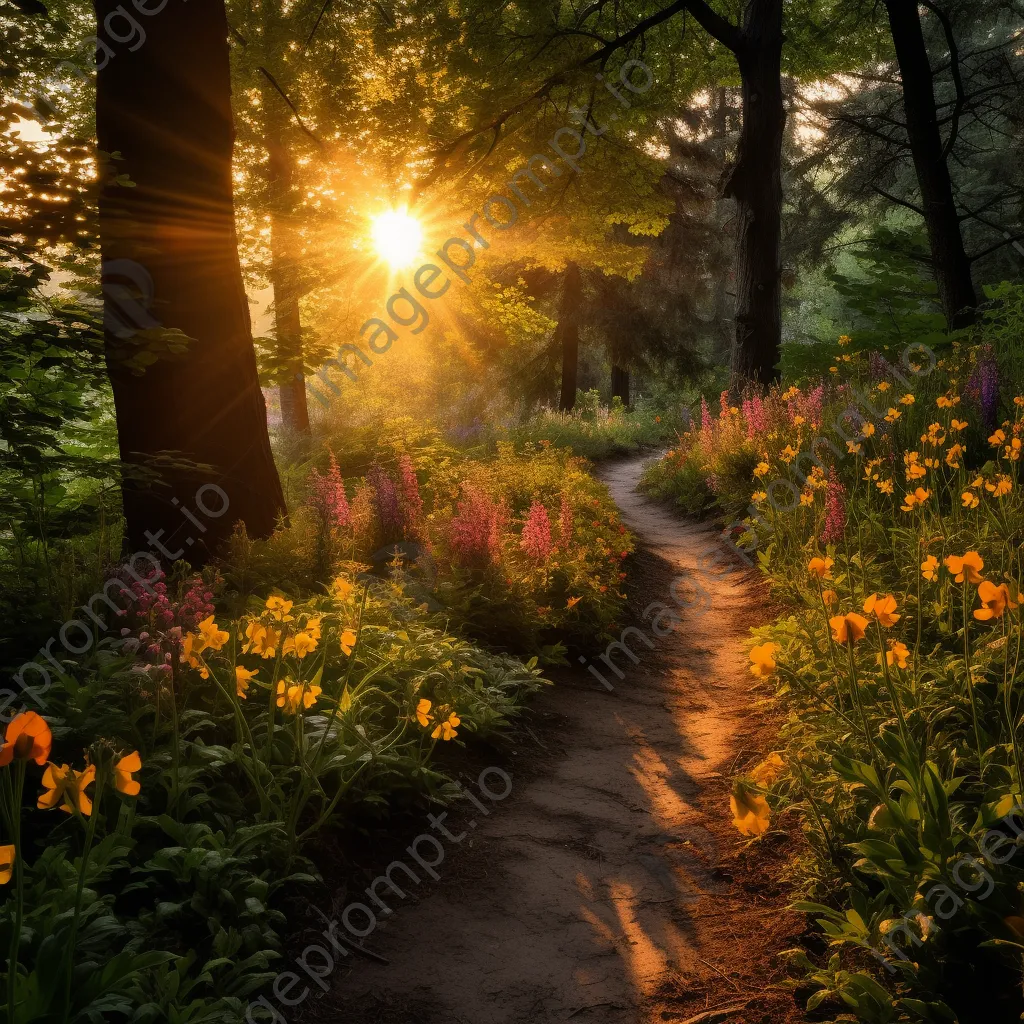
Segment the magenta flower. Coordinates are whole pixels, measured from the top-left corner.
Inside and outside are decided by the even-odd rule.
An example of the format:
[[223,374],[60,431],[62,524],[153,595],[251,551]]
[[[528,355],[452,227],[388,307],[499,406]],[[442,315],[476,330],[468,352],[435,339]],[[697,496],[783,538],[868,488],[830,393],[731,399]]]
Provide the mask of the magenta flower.
[[823,543],[834,543],[842,538],[846,527],[845,496],[845,489],[841,483],[829,479],[825,499],[825,523],[821,536]]
[[467,481],[462,484],[462,495],[457,505],[457,509],[448,526],[448,544],[454,561],[469,569],[479,569],[491,564],[500,548],[501,533],[503,522],[501,510],[483,489]]
[[552,551],[551,525],[547,510],[541,502],[533,500],[524,525],[520,544],[529,557],[539,562],[546,560]]
[[329,469],[326,476],[321,474],[314,468],[310,474],[311,496],[311,504],[329,526],[337,529],[346,528],[351,525],[351,511],[346,495],[343,481],[333,451],[329,455]]

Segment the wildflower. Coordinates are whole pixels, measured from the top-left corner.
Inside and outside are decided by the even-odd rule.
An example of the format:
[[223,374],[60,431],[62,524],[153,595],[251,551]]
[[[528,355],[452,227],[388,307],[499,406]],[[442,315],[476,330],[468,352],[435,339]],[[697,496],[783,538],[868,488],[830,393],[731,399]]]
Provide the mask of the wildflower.
[[46,763],[51,750],[52,740],[50,728],[44,719],[34,711],[26,711],[19,714],[8,724],[5,732],[3,745],[0,749],[0,766],[9,765],[14,757],[20,760],[33,760],[40,767]]
[[337,600],[342,602],[346,601],[352,594],[354,590],[354,585],[343,577],[339,576],[332,582],[330,590],[332,596]]
[[915,404],[915,395],[908,393],[900,398],[900,403],[907,406]]
[[1020,438],[1014,437],[1004,449],[1004,455],[1011,461],[1017,461],[1020,459],[1022,450],[1022,442]]
[[877,384],[877,389],[883,393],[889,390],[891,386],[888,381],[882,381]]
[[764,461],[760,461],[755,468],[754,472],[754,476],[758,478],[762,477],[770,471],[770,467],[768,463]]
[[987,438],[988,442],[994,447],[1000,446],[1006,439],[1006,435],[1002,429],[996,429],[992,435]]
[[847,441],[848,454],[858,454],[862,451],[862,446],[860,443],[856,443],[852,441]]
[[829,623],[832,630],[833,638],[837,643],[852,643],[863,638],[869,621],[858,613],[850,612],[843,615],[838,615],[830,618]]
[[829,367],[829,372],[832,373],[838,373],[838,367],[834,365]]
[[582,599],[582,597],[569,597],[567,601],[566,608],[570,610],[576,606]]
[[849,345],[852,339],[849,335],[844,334],[839,336],[838,340],[838,344],[842,346]]
[[908,482],[913,480],[922,478],[926,475],[927,471],[925,467],[916,462],[913,462],[906,465],[905,473],[905,477]]
[[777,666],[774,657],[777,647],[776,643],[769,642],[755,646],[750,650],[750,671],[756,678],[767,678],[774,674]]
[[876,483],[876,486],[880,492],[891,496],[894,492],[894,482],[891,480],[881,480]]
[[403,519],[404,531],[408,537],[415,534],[422,515],[423,503],[419,490],[419,486],[415,468],[409,455],[404,453],[399,460],[399,474],[398,487],[401,499],[401,508]]
[[762,502],[767,499],[767,493],[764,491],[757,491],[752,494],[751,499],[754,503],[758,503]]
[[951,429],[958,432],[966,429],[969,425],[968,421],[963,421],[953,418],[950,424]]
[[804,416],[798,414],[793,416],[792,423],[796,426],[802,426],[806,421]]
[[818,557],[814,557],[809,562],[807,568],[810,574],[816,576],[822,580],[832,578],[832,567],[834,563],[833,559],[829,557],[824,558]]
[[192,668],[197,670],[203,679],[209,679],[209,670],[200,656],[205,647],[201,634],[189,633],[184,636],[179,661],[184,664],[188,664]]
[[978,588],[978,596],[984,607],[974,610],[973,615],[976,620],[983,621],[1002,618],[1007,608],[1014,609],[1018,606],[1011,598],[1009,590],[1005,583],[996,585],[986,580],[982,580]]
[[761,795],[750,791],[740,785],[730,797],[730,809],[733,816],[733,823],[742,835],[757,836],[762,834],[769,828],[770,818],[770,809],[766,799]]
[[440,738],[444,741],[449,741],[457,735],[457,728],[461,723],[461,719],[452,711],[445,720],[439,722],[433,731],[431,735],[434,740]]
[[254,620],[247,625],[245,632],[248,641],[243,649],[243,653],[255,653],[260,655],[265,659],[275,657],[281,637],[281,631],[264,625]]
[[430,713],[432,705],[429,699],[423,698],[418,701],[415,714],[415,717],[420,726],[427,727],[433,719]]
[[901,507],[903,511],[911,511],[916,507],[924,504],[931,497],[931,491],[918,486],[913,493],[907,493],[904,499],[904,503]]
[[297,633],[294,637],[290,637],[285,640],[282,650],[282,654],[286,655],[294,653],[300,660],[313,651],[317,646],[317,640],[311,636],[308,632],[303,631]]
[[258,674],[256,670],[249,670],[240,665],[235,666],[236,689],[236,693],[239,698],[246,699],[251,680]]
[[12,878],[15,861],[15,849],[14,845],[9,844],[0,846],[0,885],[8,884]]
[[887,413],[884,417],[885,421],[891,424],[896,422],[902,415],[901,411],[894,407],[890,407]]
[[891,627],[902,617],[894,613],[898,603],[893,595],[887,595],[880,598],[877,593],[873,593],[864,600],[863,608],[869,615],[873,613],[882,627]]
[[841,483],[829,480],[825,500],[825,521],[821,536],[822,542],[826,544],[837,541],[842,538],[846,527],[845,490]]
[[220,630],[214,620],[215,616],[211,615],[198,624],[199,634],[203,642],[203,646],[216,651],[220,650],[231,636],[227,631]]
[[541,502],[534,500],[531,505],[523,529],[520,545],[530,558],[540,563],[549,557],[553,546],[552,542],[550,521],[546,508]]
[[796,397],[800,393],[800,389],[794,385],[789,387],[786,392],[782,394],[781,399],[784,401],[788,401]]
[[289,678],[278,681],[276,693],[277,695],[276,704],[290,714],[297,714],[300,707],[310,708],[315,702],[322,690],[320,686],[304,683],[297,684]]
[[948,556],[944,559],[944,563],[949,572],[955,575],[955,581],[959,583],[968,582],[975,585],[982,581],[981,572],[985,564],[977,551],[968,551],[962,556]]
[[936,399],[936,403],[939,409],[951,408],[960,402],[960,396],[940,396]]
[[864,438],[868,438],[874,435],[876,431],[874,424],[870,422],[865,422],[861,429],[861,434]]
[[505,522],[505,512],[481,487],[467,481],[462,484],[462,495],[458,503],[456,514],[451,519],[448,529],[448,544],[456,561],[467,568],[478,569],[492,563],[500,548],[501,531]]
[[787,464],[791,463],[798,453],[792,446],[787,444],[780,454],[780,457],[783,462]]
[[329,452],[329,467],[327,476],[321,475],[315,467],[308,478],[311,486],[312,507],[317,510],[330,527],[340,529],[350,526],[352,519],[343,481],[333,452]]
[[813,491],[803,491],[800,496],[800,504],[805,507],[812,506],[814,503],[814,495]]
[[139,782],[132,777],[132,773],[140,771],[142,766],[140,755],[137,750],[117,760],[114,766],[114,778],[115,788],[124,795],[131,796],[137,796],[141,788]]
[[958,443],[951,446],[946,455],[946,463],[952,468],[956,469],[960,468],[960,456],[966,452],[966,447]]
[[339,642],[343,653],[347,656],[351,655],[358,636],[351,629],[345,629],[342,633]]
[[1011,492],[1013,488],[1012,482],[1008,476],[1002,474],[993,482],[988,482],[985,484],[986,490],[990,492],[995,498],[999,498]]
[[306,633],[315,640],[321,639],[321,616],[308,617],[306,623],[302,631]]
[[922,575],[926,580],[933,581],[936,579],[936,575],[939,565],[938,559],[933,555],[928,555],[920,566]]
[[750,773],[751,779],[761,786],[766,788],[772,785],[781,775],[786,765],[778,752],[773,752],[759,765]]
[[962,493],[961,498],[963,507],[971,509],[976,508],[979,504],[980,498],[970,490],[966,490]]
[[888,645],[889,649],[886,653],[886,658],[887,664],[891,667],[895,663],[898,668],[903,669],[908,668],[909,650],[903,642],[889,640]]
[[264,607],[270,612],[275,620],[283,622],[292,621],[292,616],[288,614],[293,606],[293,602],[285,599],[281,596],[277,595],[272,595],[267,600]]
[[46,791],[39,796],[37,803],[38,809],[51,809],[60,805],[65,812],[72,813],[77,809],[85,816],[90,816],[92,809],[92,802],[85,790],[95,779],[95,765],[88,765],[81,773],[66,764],[59,766],[50,762],[43,775],[42,784]]
[[822,591],[821,596],[823,603],[829,608],[838,602],[838,596],[836,591],[832,589],[827,589]]

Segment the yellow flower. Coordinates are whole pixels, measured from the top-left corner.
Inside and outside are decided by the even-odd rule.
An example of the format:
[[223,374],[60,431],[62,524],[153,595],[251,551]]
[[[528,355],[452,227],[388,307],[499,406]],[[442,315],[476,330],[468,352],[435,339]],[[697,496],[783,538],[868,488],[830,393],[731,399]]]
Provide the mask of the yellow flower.
[[992,446],[997,447],[1003,443],[1006,439],[1005,433],[1000,429],[996,429],[994,433],[988,438],[988,441]]
[[787,445],[780,454],[780,457],[783,462],[787,464],[791,463],[798,453],[791,445]]
[[916,506],[924,504],[931,496],[930,490],[919,487],[912,493],[907,493],[904,499],[904,503],[901,507],[903,511],[912,511]]
[[937,570],[939,566],[939,560],[933,555],[928,555],[925,560],[921,563],[921,572],[923,577],[930,581],[935,581]]
[[356,634],[350,629],[345,629],[342,633],[340,639],[340,645],[344,654],[347,656],[351,655],[355,644],[357,640]]
[[339,576],[333,582],[331,586],[331,594],[339,601],[345,602],[352,594],[355,586],[343,577]]
[[1021,458],[1022,444],[1020,438],[1014,437],[1004,449],[1004,455],[1012,461],[1017,461]]
[[738,786],[736,791],[730,797],[730,807],[734,824],[741,834],[749,836],[759,836],[768,829],[770,821],[770,808],[765,798],[761,795],[748,790],[744,787]]
[[969,425],[968,421],[963,421],[953,418],[950,424],[951,429],[958,432],[966,429]]
[[910,652],[903,642],[889,640],[888,645],[889,649],[886,653],[886,658],[887,664],[891,667],[895,663],[899,669],[906,669],[908,666],[908,661]]
[[0,749],[0,766],[9,765],[14,758],[21,760],[33,760],[39,767],[46,763],[50,755],[52,744],[52,735],[49,726],[43,718],[33,711],[26,711],[16,715],[6,728],[3,745]]
[[576,606],[582,599],[582,597],[568,597],[566,608],[570,610]]
[[973,615],[975,619],[983,621],[1001,618],[1007,608],[1014,609],[1018,606],[1012,599],[1006,583],[996,585],[984,579],[978,586],[978,596],[984,607],[974,610]]
[[318,641],[321,637],[321,617],[310,617],[302,631],[306,633],[314,639]]
[[865,422],[861,429],[861,435],[865,438],[873,436],[877,430],[872,422]]
[[762,502],[767,499],[767,493],[764,491],[757,491],[752,494],[751,499],[753,502],[758,503]]
[[121,758],[114,766],[114,776],[115,788],[120,792],[129,796],[137,796],[141,790],[140,783],[132,777],[132,773],[140,771],[142,766],[141,759],[137,750]]
[[1008,476],[1002,474],[993,482],[989,482],[985,484],[986,489],[996,498],[1000,498],[1006,494],[1010,493],[1013,488],[1012,482]]
[[205,644],[201,635],[197,633],[188,633],[183,637],[182,650],[179,659],[181,663],[187,663],[191,668],[197,669],[202,679],[209,679],[209,670],[199,655],[205,648]]
[[902,416],[901,411],[891,406],[884,418],[887,423],[894,423]]
[[881,626],[886,627],[893,626],[902,616],[895,613],[897,603],[895,598],[892,594],[881,597],[874,592],[866,598],[863,605],[863,610],[869,614],[874,614]]
[[829,372],[832,373],[838,373],[838,367],[834,365],[829,367]]
[[296,684],[293,680],[287,678],[278,682],[276,691],[277,695],[276,704],[290,714],[297,714],[300,707],[303,706],[308,709],[315,703],[318,696],[323,690],[320,686],[303,683]]
[[793,425],[798,426],[802,426],[806,421],[804,416],[798,414],[793,417]]
[[770,471],[770,467],[768,463],[764,461],[760,461],[755,468],[754,472],[754,476],[759,478],[764,476]]
[[838,602],[838,596],[836,591],[832,589],[827,589],[821,592],[821,597],[824,604],[829,608]]
[[844,334],[839,336],[838,340],[838,344],[842,346],[848,345],[851,341],[851,336]]
[[0,846],[0,885],[4,885],[9,883],[12,877],[15,860],[15,846],[9,844]]
[[936,399],[936,403],[939,408],[951,408],[960,402],[959,396],[940,396]]
[[294,637],[290,637],[285,640],[282,650],[283,655],[293,654],[301,660],[303,658],[317,647],[317,640],[311,636],[306,632],[299,632]]
[[427,727],[433,719],[429,714],[432,705],[430,700],[424,698],[419,700],[416,708],[415,717],[419,724],[423,727]]
[[982,581],[981,572],[985,564],[977,551],[968,551],[962,556],[948,556],[944,559],[944,563],[949,572],[955,575],[955,581],[961,583],[966,581],[972,584],[977,584]]
[[771,641],[761,645],[754,646],[750,651],[750,670],[753,675],[759,678],[767,678],[774,674],[777,666],[774,657],[777,645]]
[[800,500],[800,504],[805,507],[814,505],[814,495],[813,491],[805,491],[801,493]]
[[954,444],[947,452],[945,461],[950,467],[956,469],[960,468],[960,456],[967,450],[962,444]]
[[434,740],[440,738],[444,741],[449,741],[457,735],[457,728],[461,723],[461,719],[452,711],[445,720],[438,723],[431,735]]
[[852,441],[847,441],[848,454],[858,454],[861,452],[862,446],[860,443],[856,443]]
[[809,562],[807,568],[810,574],[816,576],[822,580],[832,578],[832,567],[834,563],[832,558],[828,557],[824,558],[818,557],[814,557]]
[[251,680],[258,674],[258,670],[249,670],[240,665],[236,665],[235,669],[236,685],[236,693],[239,698],[246,699]]
[[265,606],[267,610],[271,612],[274,619],[283,622],[292,621],[293,617],[289,613],[293,606],[293,602],[284,598],[279,595],[272,595],[267,600]]
[[915,398],[913,394],[908,393],[900,398],[900,403],[907,406],[915,404]]
[[249,641],[243,649],[243,653],[255,653],[260,655],[265,659],[275,657],[281,638],[281,631],[263,625],[257,621],[251,621],[246,628],[245,634]]
[[832,630],[834,640],[839,643],[852,643],[863,638],[869,621],[859,614],[851,612],[844,615],[838,615],[830,618],[829,623]]
[[905,477],[907,481],[911,481],[924,477],[927,471],[925,467],[916,462],[907,464],[905,472]]
[[781,775],[785,767],[783,759],[778,752],[773,752],[759,765],[750,773],[751,779],[759,785],[765,788],[770,787]]
[[889,495],[893,494],[894,490],[894,484],[892,480],[885,480],[876,482],[876,486],[880,492]]
[[46,791],[39,796],[37,803],[38,809],[51,809],[59,805],[66,813],[72,813],[77,807],[83,815],[90,816],[92,809],[92,800],[84,791],[95,779],[95,765],[88,765],[81,773],[66,764],[59,766],[51,762],[46,768],[41,781]]
[[963,507],[972,509],[978,507],[980,499],[971,490],[965,490],[961,496]]
[[782,394],[781,398],[783,401],[787,401],[795,397],[800,393],[800,389],[793,384],[786,392]]
[[214,620],[215,616],[211,615],[199,623],[199,634],[203,642],[203,646],[216,651],[221,650],[224,645],[230,637],[229,633],[219,629]]
[[882,381],[876,386],[879,391],[884,393],[890,389],[890,383],[886,381]]

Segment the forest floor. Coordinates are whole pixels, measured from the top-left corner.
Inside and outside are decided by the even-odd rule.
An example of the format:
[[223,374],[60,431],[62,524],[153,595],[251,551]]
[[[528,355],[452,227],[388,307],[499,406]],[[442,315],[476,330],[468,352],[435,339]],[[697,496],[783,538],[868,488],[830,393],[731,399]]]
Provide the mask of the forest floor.
[[[393,910],[364,942],[375,960],[353,953],[297,1012],[296,1020],[354,1024],[536,1024],[542,1022],[641,1024],[663,1021],[742,1024],[779,1024],[805,1020],[792,995],[775,987],[784,976],[777,953],[798,942],[803,919],[785,910],[788,894],[780,879],[788,855],[785,836],[747,847],[732,824],[729,806],[730,776],[771,749],[775,726],[753,686],[743,645],[749,627],[769,618],[761,583],[749,570],[714,576],[696,565],[716,536],[708,527],[684,522],[635,492],[644,458],[608,464],[601,473],[640,544],[627,581],[630,619],[655,646],[650,650],[634,632],[627,641],[640,660],[635,665],[621,652],[614,657],[626,675],[622,680],[598,663],[615,688],[610,691],[584,669],[553,673],[556,684],[534,699],[526,731],[498,765],[513,779],[508,797],[493,802],[468,783],[486,814],[467,798],[444,819],[450,840],[434,827],[445,853],[429,878],[402,849],[396,855],[419,874],[415,887],[398,868],[392,874],[406,902],[381,885],[376,890]],[[708,610],[682,610],[682,624],[658,639],[640,613],[653,602],[674,606],[669,587],[682,574],[699,581],[711,597]],[[507,788],[494,770],[483,781],[499,797]],[[416,848],[428,862],[440,859],[434,845],[425,840]],[[339,894],[334,909],[339,912],[357,896]],[[396,856],[381,854],[377,875]]]

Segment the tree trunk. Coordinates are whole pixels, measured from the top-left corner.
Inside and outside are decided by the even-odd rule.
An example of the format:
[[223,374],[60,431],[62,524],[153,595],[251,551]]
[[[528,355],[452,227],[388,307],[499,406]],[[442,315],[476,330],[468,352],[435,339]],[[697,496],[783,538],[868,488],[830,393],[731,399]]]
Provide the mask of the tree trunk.
[[561,352],[562,365],[560,407],[561,411],[571,411],[575,406],[578,376],[579,332],[579,319],[582,302],[582,279],[580,270],[577,264],[568,262],[565,273],[556,336]]
[[[270,448],[264,399],[258,382],[249,313],[238,256],[232,193],[232,124],[226,18],[223,0],[170,4],[145,23],[147,42],[133,51],[110,36],[120,30],[118,0],[95,0],[99,38],[115,55],[102,52],[97,81],[97,136],[100,151],[121,154],[105,172],[99,207],[103,261],[127,260],[152,282],[152,314],[166,332],[177,331],[190,338],[184,352],[168,351],[168,335],[155,329],[143,334],[108,326],[105,352],[114,395],[120,450],[125,469],[123,488],[128,543],[135,549],[158,548],[165,559],[185,555],[197,565],[224,544],[235,522],[242,521],[252,536],[267,536],[286,507]],[[135,187],[118,186],[113,175],[127,175]]]
[[972,279],[971,264],[965,251],[949,171],[938,122],[932,72],[922,29],[917,0],[885,0],[902,83],[904,107],[909,141],[922,201],[924,218],[929,238],[933,268],[942,307],[950,327],[955,329],[973,322],[977,298]]
[[628,370],[613,362],[611,370],[611,384],[612,398],[618,397],[627,409],[630,405],[630,375]]
[[750,0],[746,8],[736,53],[742,83],[742,125],[736,160],[723,194],[736,200],[737,237],[735,334],[733,348],[732,371],[735,382],[754,381],[765,386],[777,380],[781,346],[781,251],[782,147],[786,117],[781,83],[782,23],[783,0]]
[[[271,283],[274,294],[275,330],[278,362],[280,367],[279,387],[283,425],[285,429],[309,435],[310,426],[303,368],[303,354],[299,296],[300,288],[293,217],[293,166],[291,154],[281,140],[276,126],[267,136],[271,232]],[[264,93],[264,102],[279,102],[278,97]]]

